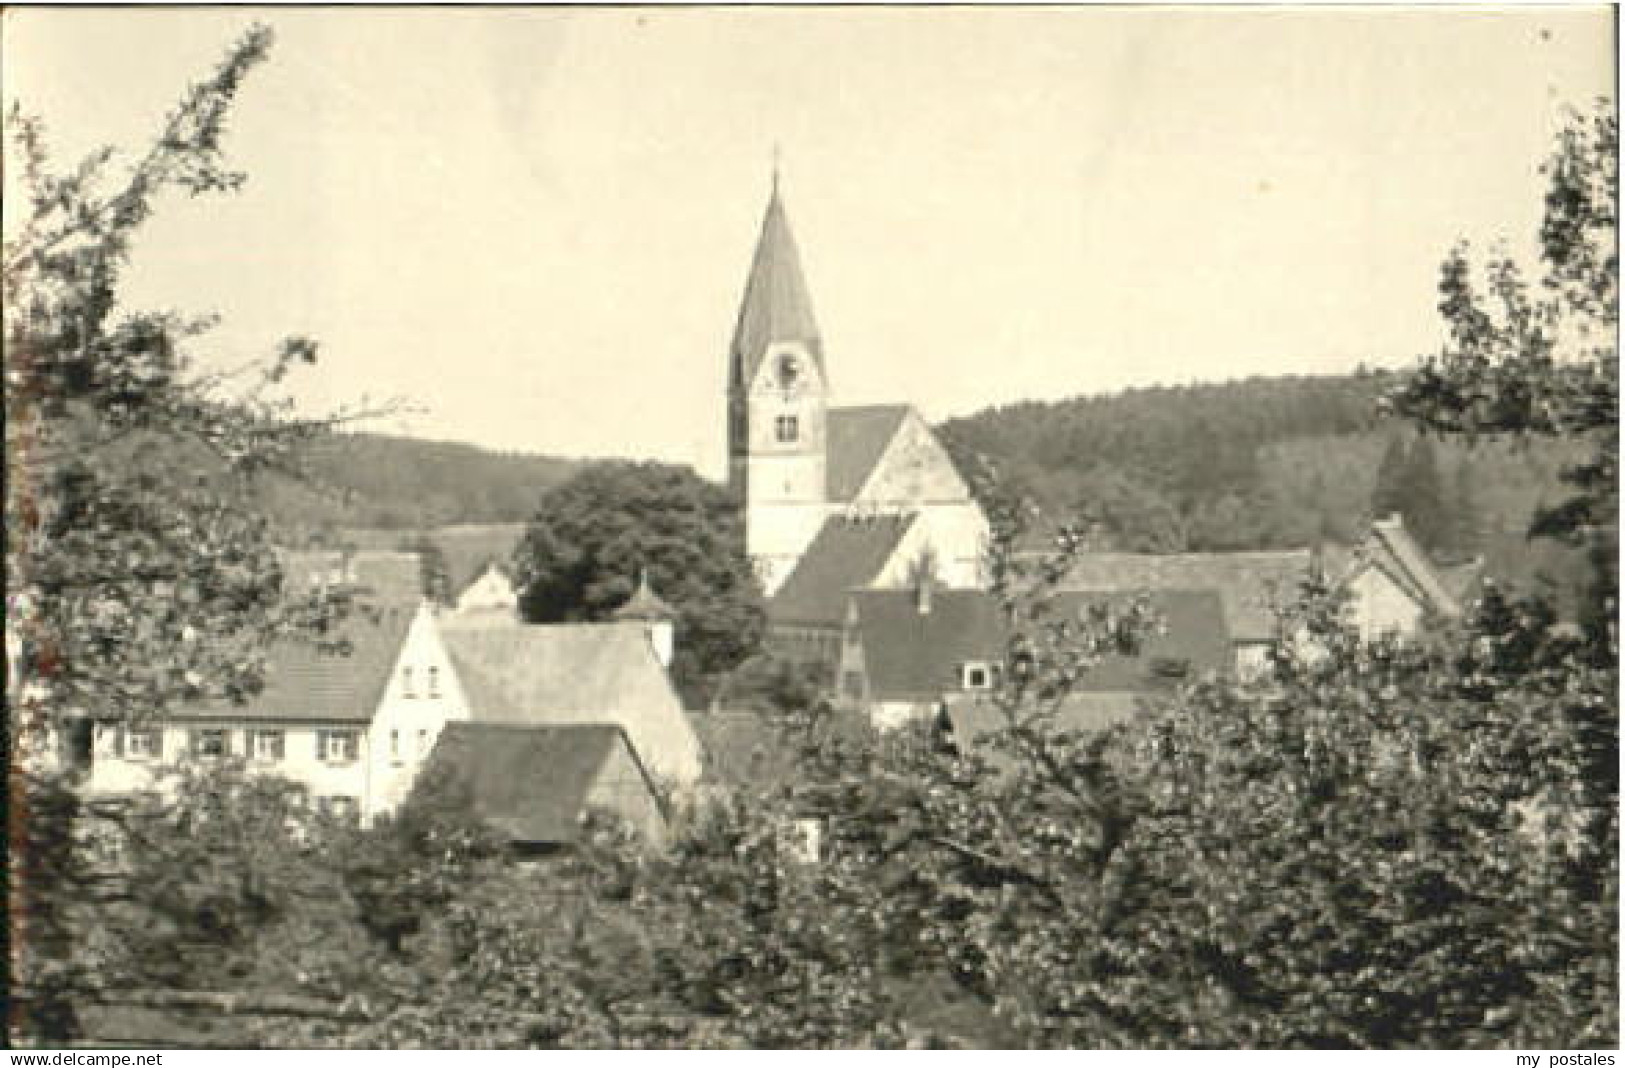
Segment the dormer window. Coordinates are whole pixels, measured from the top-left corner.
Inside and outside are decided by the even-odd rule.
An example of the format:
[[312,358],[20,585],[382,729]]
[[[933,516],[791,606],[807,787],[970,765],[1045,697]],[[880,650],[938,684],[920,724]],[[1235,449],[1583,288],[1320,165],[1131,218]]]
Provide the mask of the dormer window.
[[971,661],[961,664],[960,677],[961,688],[968,691],[985,691],[993,689],[998,685],[1001,674],[999,665],[981,661]]
[[776,440],[781,443],[792,443],[799,440],[799,420],[797,416],[791,415],[783,415],[777,417],[775,422]]

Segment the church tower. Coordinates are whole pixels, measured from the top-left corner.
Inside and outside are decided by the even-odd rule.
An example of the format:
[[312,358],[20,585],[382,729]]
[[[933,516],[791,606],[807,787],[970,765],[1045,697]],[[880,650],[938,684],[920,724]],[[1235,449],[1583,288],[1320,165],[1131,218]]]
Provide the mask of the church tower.
[[786,217],[776,174],[750,270],[729,355],[728,388],[729,485],[748,509],[748,520],[756,518],[762,507],[822,505],[826,498],[826,430],[829,389],[821,342],[795,242]]

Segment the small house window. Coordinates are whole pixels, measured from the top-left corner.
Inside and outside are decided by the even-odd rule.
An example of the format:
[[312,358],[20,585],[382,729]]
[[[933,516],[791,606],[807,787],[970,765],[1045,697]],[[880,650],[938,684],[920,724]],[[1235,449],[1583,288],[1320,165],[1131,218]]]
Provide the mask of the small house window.
[[391,729],[389,739],[390,753],[391,761],[397,764],[400,763],[401,758],[400,749],[400,731],[397,729]]
[[126,754],[130,759],[159,759],[162,755],[162,732],[157,729],[136,729],[130,731],[127,737]]
[[427,729],[419,728],[416,734],[416,756],[420,759],[424,757],[428,750],[428,733]]
[[415,698],[413,672],[412,667],[408,666],[402,669],[402,696],[409,699]]
[[260,762],[278,762],[283,759],[285,751],[285,733],[280,730],[258,730],[251,733],[251,753],[254,760]]
[[796,442],[799,438],[799,420],[797,416],[791,415],[781,415],[776,418],[775,424],[777,441],[783,443]]
[[861,698],[863,694],[863,677],[861,672],[854,670],[847,670],[843,676],[843,688],[847,696],[856,699]]
[[430,666],[427,670],[427,695],[431,698],[436,698],[440,696],[439,689],[439,669],[435,666]]
[[230,749],[227,731],[219,728],[199,729],[192,733],[192,750],[194,755],[203,758],[220,758],[229,755]]
[[354,762],[358,755],[358,736],[354,730],[327,730],[318,732],[318,757],[326,763],[345,764]]

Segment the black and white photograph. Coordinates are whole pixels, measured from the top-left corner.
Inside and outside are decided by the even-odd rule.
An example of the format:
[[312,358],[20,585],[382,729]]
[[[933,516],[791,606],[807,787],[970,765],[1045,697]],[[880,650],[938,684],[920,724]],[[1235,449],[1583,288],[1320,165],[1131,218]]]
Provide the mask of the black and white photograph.
[[1488,1051],[1504,1067],[1611,1066],[1620,1044],[1619,898],[1617,13],[1613,5],[1099,5],[21,6],[1,11],[6,468],[7,1030],[8,1062],[146,1068],[194,1050],[671,1050]]

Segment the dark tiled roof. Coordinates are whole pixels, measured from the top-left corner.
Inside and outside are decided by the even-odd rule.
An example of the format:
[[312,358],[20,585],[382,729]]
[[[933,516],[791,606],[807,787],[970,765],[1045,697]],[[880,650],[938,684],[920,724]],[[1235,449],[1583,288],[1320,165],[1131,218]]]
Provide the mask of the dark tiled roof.
[[[1051,725],[1059,731],[1097,732],[1133,719],[1140,711],[1143,696],[1129,693],[1074,693],[1066,698],[1055,711]],[[950,730],[957,745],[981,748],[995,766],[1007,768],[1014,765],[1014,758],[1008,754],[991,751],[986,742],[987,736],[1005,729],[1010,724],[1004,713],[987,697],[974,695],[955,695],[944,702]]]
[[826,487],[828,500],[839,503],[853,501],[880,460],[886,447],[893,439],[910,411],[908,405],[874,405],[828,409],[826,417]]
[[[936,590],[928,612],[920,613],[916,594],[909,590],[865,590],[854,593],[865,664],[872,695],[877,700],[925,700],[958,688],[961,665],[968,661],[999,661],[1002,657],[1007,632],[997,600],[986,592],[970,590]],[[1222,604],[1216,592],[1200,590],[1163,590],[1150,593],[1150,605],[1166,632],[1148,637],[1137,655],[1109,655],[1078,681],[1076,694],[1149,692],[1204,673],[1229,671],[1232,657]],[[1073,591],[1057,597],[1051,618],[1075,618],[1089,606],[1124,600],[1121,593]]]
[[744,387],[754,380],[768,346],[776,342],[793,341],[804,343],[818,364],[820,373],[825,379],[820,337],[798,251],[776,186],[764,217],[740,309],[730,353],[730,385]]
[[939,589],[932,592],[929,612],[919,612],[916,592],[909,590],[861,590],[850,595],[855,606],[871,694],[881,700],[917,698],[930,699],[958,686],[959,665],[968,660],[989,660],[1000,656],[1005,635],[996,600],[984,591]]
[[422,776],[450,774],[470,790],[475,810],[487,823],[520,843],[567,843],[576,839],[588,794],[616,747],[627,744],[620,728],[611,724],[504,725],[477,723],[449,723],[441,733]]
[[268,651],[264,689],[244,705],[216,702],[181,707],[179,715],[196,718],[238,718],[278,720],[370,722],[383,695],[416,610],[398,604],[371,611],[359,607],[329,640],[348,641],[348,654],[328,650],[310,641],[280,641]]
[[[1066,698],[1055,711],[1053,722],[1056,729],[1086,731],[1102,730],[1133,717],[1141,700],[1139,695],[1114,692],[1102,693],[1077,693]],[[962,740],[974,742],[979,735],[1003,729],[1009,724],[1005,714],[985,695],[962,694],[951,697],[944,702],[955,736]]]
[[768,606],[769,621],[780,624],[838,626],[844,618],[847,592],[870,584],[897,549],[916,517],[910,514],[850,518],[842,516],[828,517]]
[[1176,554],[1091,553],[1078,555],[1063,585],[1070,590],[1108,591],[1213,590],[1220,595],[1231,639],[1241,642],[1267,641],[1273,639],[1277,611],[1293,602],[1313,564],[1314,554],[1308,549],[1274,551]]

